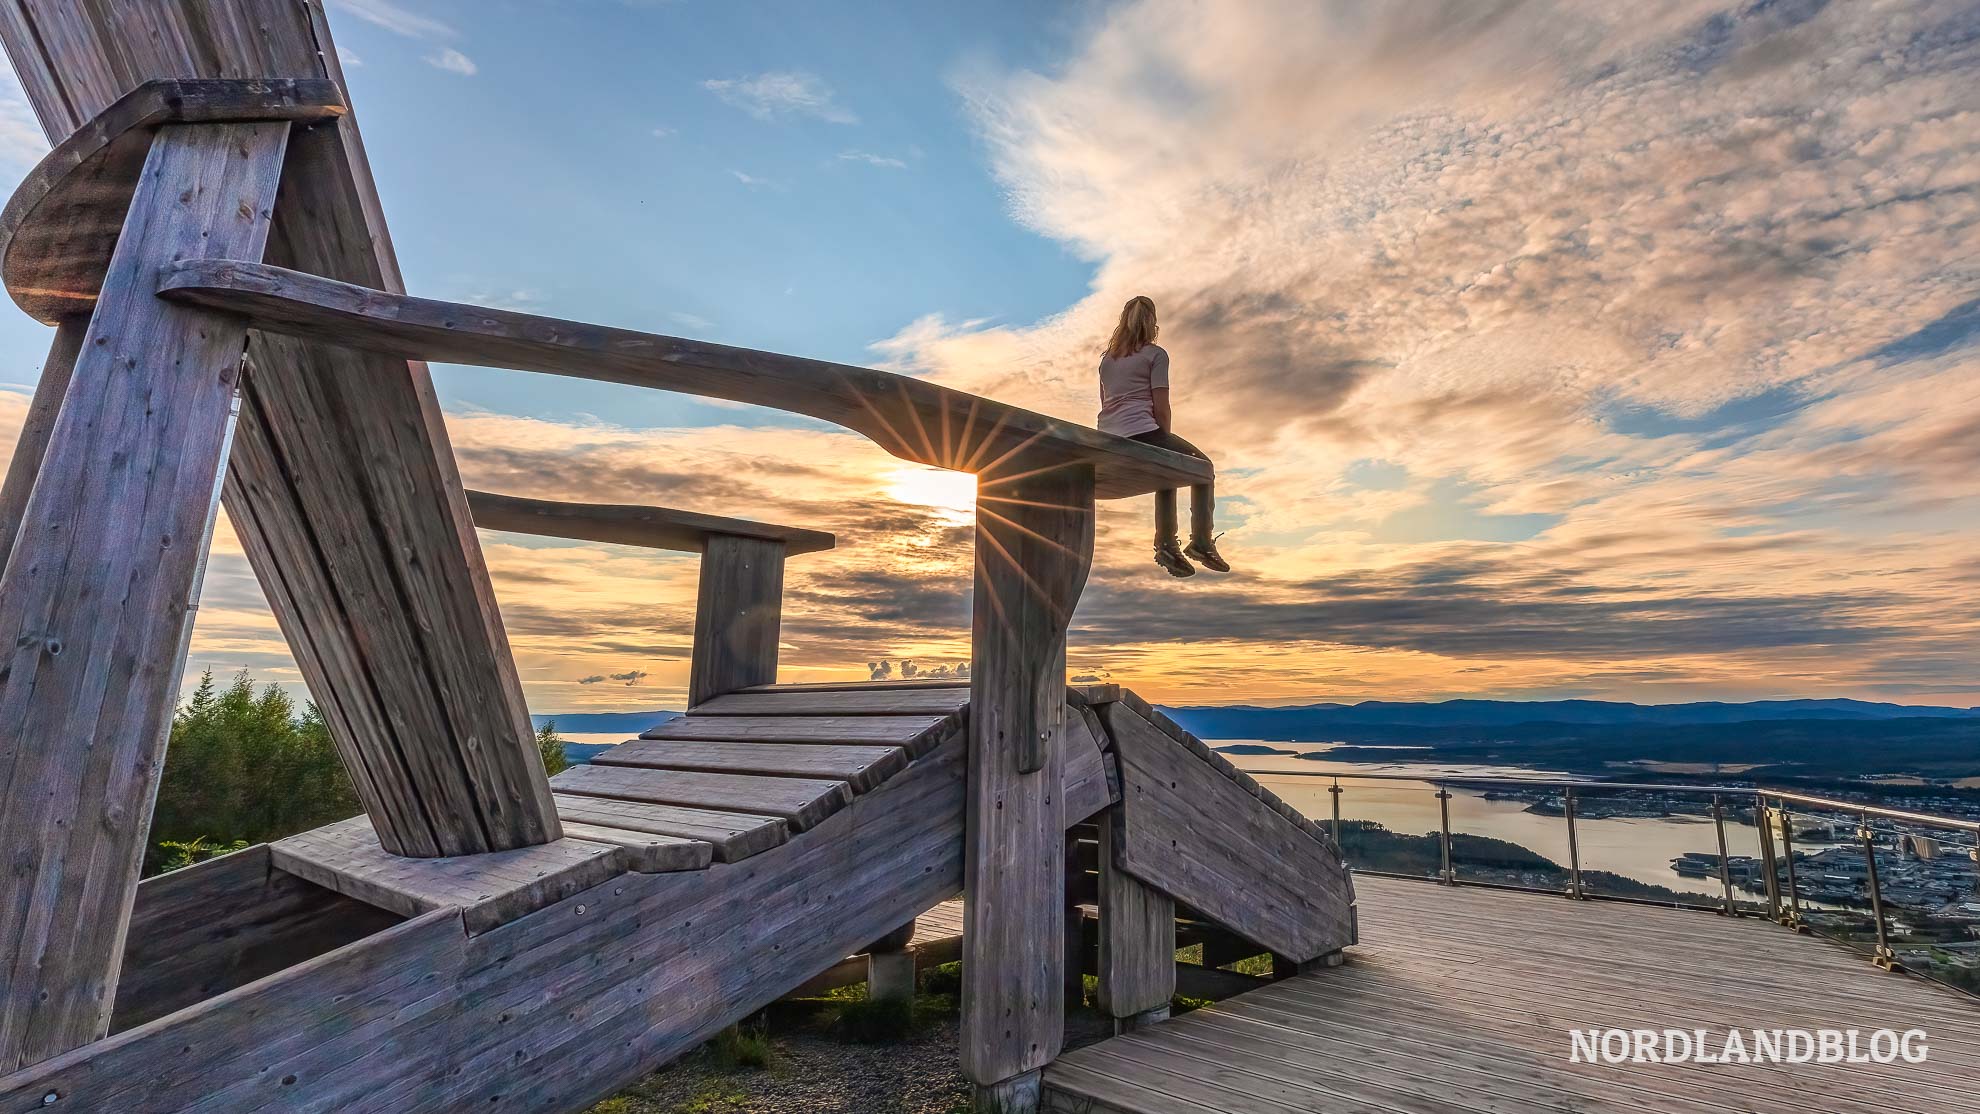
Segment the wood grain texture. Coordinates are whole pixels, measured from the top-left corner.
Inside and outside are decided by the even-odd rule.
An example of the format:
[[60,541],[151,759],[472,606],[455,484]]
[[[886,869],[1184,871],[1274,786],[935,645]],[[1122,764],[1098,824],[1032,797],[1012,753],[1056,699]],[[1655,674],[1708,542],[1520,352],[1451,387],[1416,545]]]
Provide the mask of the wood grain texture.
[[961,1058],[964,1074],[987,1089],[1040,1068],[1058,1053],[1064,1033],[1064,813],[1062,785],[1066,737],[1065,633],[1085,581],[1092,554],[1094,479],[1090,467],[1042,468],[1019,480],[979,480],[972,628],[972,673],[968,728],[970,772]]
[[550,780],[560,795],[597,797],[780,817],[796,832],[809,829],[850,802],[854,796],[845,782],[838,780],[760,776],[582,764],[564,770]]
[[686,552],[704,552],[710,538],[723,535],[780,542],[788,555],[832,550],[837,542],[831,533],[653,506],[577,503],[526,498],[469,489],[465,494],[477,528]]
[[1087,709],[1069,705],[1065,713],[1066,729],[1064,735],[1065,756],[1062,768],[1064,822],[1068,827],[1092,817],[1118,800],[1117,775],[1112,771],[1113,759],[1102,751],[1103,729]]
[[243,331],[237,321],[173,307],[143,293],[161,262],[209,251],[258,257],[267,239],[289,124],[172,125],[158,131],[34,484],[0,590],[0,823],[12,852],[0,924],[0,1064],[19,1067],[101,1035],[107,1027],[132,897],[233,425]]
[[274,868],[265,843],[148,879],[139,883],[118,983],[111,1032],[125,1031],[398,924],[400,917]]
[[688,808],[624,800],[559,794],[554,798],[561,817],[567,821],[628,831],[692,839],[711,844],[716,862],[737,862],[784,843],[789,837],[789,826],[782,818],[708,809]]
[[1214,468],[1207,462],[898,374],[815,360],[398,294],[275,267],[192,265],[162,275],[161,294],[250,317],[257,327],[413,359],[559,374],[768,406],[839,424],[862,434],[896,457],[979,475],[980,479],[1014,478],[1039,466],[1090,466],[1096,470],[1098,497],[1117,498],[1209,481]]
[[951,715],[961,710],[969,700],[968,682],[943,687],[827,690],[740,691],[718,696],[691,708],[694,716]]
[[642,873],[662,873],[675,871],[704,869],[713,863],[713,846],[705,841],[632,831],[565,820],[564,829],[567,838],[614,846],[620,849],[620,861],[627,869]]
[[855,792],[868,792],[905,767],[909,759],[901,747],[759,742],[718,742],[634,740],[598,753],[590,760],[592,765],[621,766],[803,778],[822,778],[846,782]]
[[77,318],[57,325],[48,357],[42,367],[0,490],[0,571],[10,555],[51,434],[66,394],[67,388],[88,327],[87,318]]
[[269,846],[273,866],[345,895],[408,917],[441,908],[459,907],[468,932],[484,932],[597,884],[626,870],[617,846],[564,837],[547,844],[450,858],[408,858],[382,850],[367,817],[359,817],[279,840]]
[[785,546],[781,541],[720,535],[707,540],[699,572],[695,627],[691,655],[688,700],[691,707],[728,691],[775,681],[781,616]]
[[721,741],[750,741],[898,746],[908,749],[913,756],[924,752],[935,737],[958,725],[962,718],[956,714],[907,716],[711,717],[691,714],[661,723],[641,734],[643,739]]
[[319,80],[156,80],[133,89],[60,142],[27,174],[0,213],[0,277],[17,306],[36,319],[50,325],[92,312],[156,128],[166,124],[235,121],[302,121],[334,118],[345,113],[341,91],[333,81]]
[[1118,809],[1109,809],[1100,816],[1098,899],[1098,1006],[1115,1018],[1130,1018],[1151,1010],[1167,1007],[1175,993],[1176,914],[1174,900],[1121,870],[1117,846],[1121,836]]
[[[521,692],[425,365],[271,334],[250,340],[251,373],[240,420],[243,438],[265,449],[231,461],[224,503],[385,846],[409,854],[435,855],[544,842],[558,833]],[[81,4],[61,0],[0,0],[0,35],[50,140],[59,143],[134,87],[161,78],[286,79],[343,83],[335,45],[319,0],[134,0]],[[273,262],[383,289],[402,287],[355,115],[296,129],[266,251]]]
[[1298,961],[1339,950],[1351,941],[1354,886],[1333,842],[1289,821],[1121,702],[1099,708],[1119,764],[1122,792],[1112,851],[1120,869],[1243,937]]

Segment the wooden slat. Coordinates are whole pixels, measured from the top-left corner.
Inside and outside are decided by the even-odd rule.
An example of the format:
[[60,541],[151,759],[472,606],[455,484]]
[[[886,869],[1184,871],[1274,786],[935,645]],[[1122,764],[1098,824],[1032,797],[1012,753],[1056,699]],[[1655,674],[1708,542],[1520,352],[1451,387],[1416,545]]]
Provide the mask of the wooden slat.
[[713,862],[713,846],[704,841],[627,830],[564,820],[565,837],[618,847],[621,852],[620,859],[629,869],[642,873],[658,873],[706,869]]
[[968,679],[947,678],[929,679],[905,679],[780,683],[776,684],[753,686],[741,691],[753,693],[769,693],[857,691],[887,691],[933,689],[969,689]]
[[1294,960],[1311,959],[1343,948],[1352,940],[1353,883],[1333,844],[1290,822],[1235,781],[1119,702],[1098,709],[1113,742],[1121,780],[1121,805],[1116,852],[1122,869],[1243,937]]
[[1113,768],[1113,759],[1103,753],[1101,741],[1105,732],[1089,709],[1069,705],[1066,712],[1066,757],[1062,768],[1064,821],[1067,827],[1092,817],[1118,799],[1118,775]]
[[804,778],[821,778],[847,782],[856,793],[869,791],[906,766],[908,758],[900,747],[756,742],[718,742],[635,740],[599,753],[590,760],[593,765],[622,766]]
[[481,307],[417,298],[256,263],[175,268],[161,277],[160,294],[251,317],[257,327],[413,359],[542,372],[655,388],[772,407],[844,425],[902,459],[999,478],[1016,476],[1041,466],[1091,465],[1096,471],[1099,498],[1118,498],[1210,481],[1210,463],[946,388],[921,379],[858,367]]
[[1065,634],[1089,570],[1094,536],[1094,478],[1090,467],[1049,468],[1033,457],[1021,480],[979,479],[972,627],[966,918],[961,1055],[963,1071],[979,1088],[979,1101],[1055,1058],[1063,1040],[1065,990],[1063,784],[1066,748]]
[[138,86],[58,144],[24,178],[0,214],[0,276],[18,307],[48,325],[92,312],[156,128],[167,124],[230,121],[299,121],[334,118],[345,113],[342,94],[334,82],[319,78],[300,80],[157,80]]
[[736,863],[787,841],[790,826],[782,818],[717,810],[688,808],[614,799],[557,794],[555,800],[560,816],[570,822],[630,831],[693,839],[711,844],[716,862]]
[[1121,870],[1117,863],[1118,809],[1109,809],[1100,816],[1098,899],[1098,1005],[1115,1018],[1126,1018],[1168,1006],[1175,992],[1176,917],[1174,900]]
[[0,1067],[18,1067],[100,1036],[107,1026],[148,820],[227,457],[244,332],[237,321],[181,311],[142,292],[161,262],[207,252],[259,256],[268,237],[289,123],[173,125],[158,131],[28,501],[0,588],[0,835],[13,850],[0,912]]
[[270,845],[273,865],[322,886],[409,917],[437,909],[460,906],[469,932],[482,932],[563,899],[624,871],[617,847],[568,838],[512,850],[446,858],[408,858],[387,853],[380,846],[368,818],[360,817],[282,839]]
[[0,572],[6,567],[53,428],[57,419],[88,327],[88,319],[73,319],[57,326],[49,354],[43,364],[0,490]]
[[794,831],[805,831],[850,802],[853,795],[844,781],[756,776],[590,765],[571,766],[550,780],[559,794],[597,797],[740,812],[784,818]]
[[654,726],[640,736],[645,739],[720,741],[748,741],[900,746],[908,750],[910,756],[918,756],[932,746],[944,729],[954,727],[958,717],[930,715],[911,716],[728,717],[688,715]]
[[780,631],[785,547],[782,541],[719,535],[709,538],[699,570],[695,627],[691,653],[688,700],[691,706],[737,688],[775,682]]
[[967,685],[908,689],[788,691],[771,692],[754,690],[728,693],[692,707],[689,713],[695,716],[753,716],[950,715],[968,705]]
[[710,537],[730,536],[773,541],[783,544],[788,555],[831,550],[836,538],[830,533],[661,507],[560,502],[472,490],[465,494],[476,525],[484,529],[686,552],[704,552]]

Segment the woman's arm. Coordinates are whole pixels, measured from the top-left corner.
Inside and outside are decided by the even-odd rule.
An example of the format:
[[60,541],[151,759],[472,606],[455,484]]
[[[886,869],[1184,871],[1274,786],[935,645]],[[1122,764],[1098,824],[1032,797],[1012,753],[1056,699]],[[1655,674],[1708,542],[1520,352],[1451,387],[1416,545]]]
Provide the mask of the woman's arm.
[[1151,389],[1152,410],[1160,432],[1170,432],[1172,419],[1170,401],[1170,391],[1168,387],[1159,387]]

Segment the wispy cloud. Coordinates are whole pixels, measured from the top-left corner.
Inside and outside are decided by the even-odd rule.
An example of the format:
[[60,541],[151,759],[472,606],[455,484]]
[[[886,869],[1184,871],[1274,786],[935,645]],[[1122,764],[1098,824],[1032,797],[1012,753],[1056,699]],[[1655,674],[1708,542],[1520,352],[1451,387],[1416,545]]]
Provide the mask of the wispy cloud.
[[762,189],[783,190],[787,188],[784,183],[770,178],[756,176],[742,170],[732,168],[729,172],[738,182],[747,187],[754,189]]
[[833,91],[824,81],[812,74],[794,71],[775,71],[742,78],[705,80],[702,85],[726,103],[743,110],[758,119],[767,121],[795,116],[807,116],[837,124],[854,124],[858,119],[851,111],[836,103]]
[[901,159],[858,150],[842,151],[837,157],[841,160],[859,162],[876,167],[892,169],[905,169],[908,164]]
[[444,22],[418,13],[390,0],[330,0],[333,7],[349,13],[355,17],[403,36],[419,39],[441,39],[453,37],[456,33],[454,28]]
[[355,52],[339,44],[337,48],[337,57],[340,65],[346,68],[361,68],[364,64],[362,58]]
[[478,66],[467,56],[458,50],[450,47],[442,47],[437,50],[424,56],[423,60],[428,64],[441,70],[463,76],[474,76],[478,71]]

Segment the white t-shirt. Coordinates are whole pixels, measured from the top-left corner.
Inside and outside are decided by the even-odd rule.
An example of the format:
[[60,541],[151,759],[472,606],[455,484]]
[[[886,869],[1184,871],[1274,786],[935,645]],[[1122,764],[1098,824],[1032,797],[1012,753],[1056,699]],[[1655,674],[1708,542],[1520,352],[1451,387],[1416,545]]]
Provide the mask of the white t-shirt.
[[1169,356],[1163,348],[1151,343],[1132,354],[1117,358],[1103,356],[1099,366],[1101,406],[1096,426],[1102,431],[1122,436],[1132,436],[1160,428],[1154,416],[1152,390],[1169,386]]

